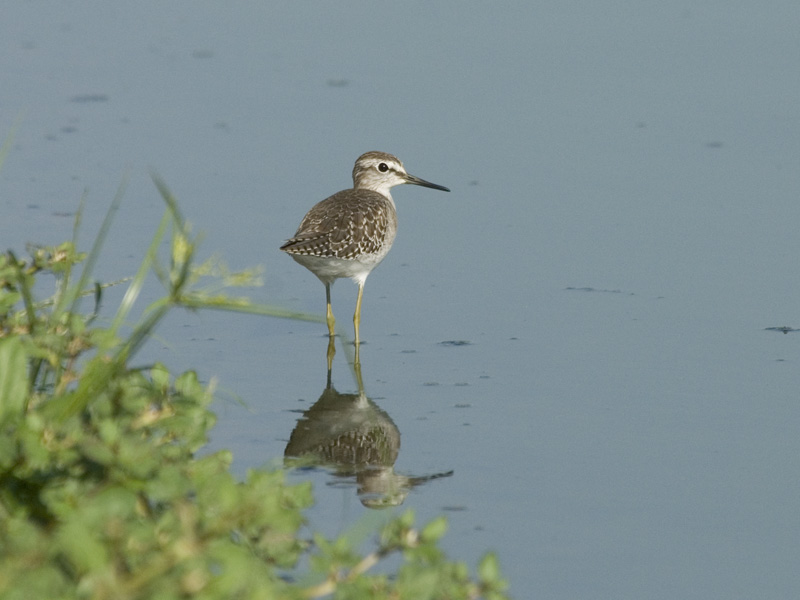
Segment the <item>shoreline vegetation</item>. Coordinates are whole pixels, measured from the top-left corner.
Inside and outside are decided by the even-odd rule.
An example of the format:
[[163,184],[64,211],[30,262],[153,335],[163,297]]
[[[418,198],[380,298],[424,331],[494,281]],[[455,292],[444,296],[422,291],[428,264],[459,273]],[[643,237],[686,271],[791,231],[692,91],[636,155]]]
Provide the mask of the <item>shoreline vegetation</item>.
[[[124,180],[88,253],[77,250],[83,202],[76,215],[73,239],[55,247],[30,247],[23,260],[11,249],[0,255],[0,598],[178,599],[183,598],[301,599],[329,597],[347,599],[505,599],[507,587],[494,554],[488,552],[474,570],[447,558],[437,544],[448,526],[442,516],[418,528],[410,511],[390,517],[381,528],[363,525],[333,541],[305,529],[303,511],[312,504],[311,484],[288,485],[283,470],[253,469],[240,481],[230,473],[232,454],[225,450],[197,458],[216,419],[210,409],[215,385],[204,386],[192,370],[175,376],[162,364],[135,366],[133,359],[167,313],[175,308],[228,310],[266,316],[322,321],[321,317],[254,303],[227,290],[260,284],[259,269],[232,272],[218,259],[196,264],[197,242],[167,186],[154,174],[153,180],[167,207],[136,274],[113,284],[96,283],[91,276],[126,188]],[[165,292],[131,324],[131,312],[148,278],[155,275]],[[126,291],[112,318],[99,314],[107,285],[126,285]],[[55,279],[55,293],[47,299],[36,298],[43,279]],[[363,551],[363,539],[372,539],[371,549]]]

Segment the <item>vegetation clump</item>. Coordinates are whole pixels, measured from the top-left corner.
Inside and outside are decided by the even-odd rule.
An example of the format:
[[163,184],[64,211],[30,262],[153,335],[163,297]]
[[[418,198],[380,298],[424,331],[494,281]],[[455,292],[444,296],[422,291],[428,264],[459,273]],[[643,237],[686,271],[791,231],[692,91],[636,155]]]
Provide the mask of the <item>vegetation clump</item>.
[[[281,470],[251,470],[242,482],[231,475],[228,450],[197,457],[215,420],[209,409],[214,389],[200,383],[194,371],[172,376],[163,364],[134,368],[132,359],[168,311],[176,307],[233,310],[258,314],[305,317],[218,292],[222,288],[255,282],[257,272],[230,273],[217,262],[194,265],[196,243],[167,187],[155,180],[168,208],[137,273],[125,282],[128,288],[113,318],[100,318],[98,308],[106,288],[90,279],[122,192],[118,194],[89,253],[77,251],[78,214],[74,239],[59,246],[32,248],[24,261],[11,250],[0,256],[0,598],[178,599],[183,598],[289,599],[330,597],[346,599],[505,598],[505,585],[493,554],[487,554],[473,576],[464,564],[449,561],[436,544],[447,528],[442,517],[417,530],[410,512],[393,519],[378,533],[374,549],[363,553],[346,537],[333,540],[303,534],[303,512],[312,502],[310,484],[288,485]],[[130,326],[132,308],[150,272],[164,285],[165,293]],[[36,299],[44,277],[54,277],[55,293],[45,300]],[[395,570],[373,568],[390,554],[402,557]],[[168,236],[168,261],[158,260]],[[214,274],[214,287],[199,286]]]

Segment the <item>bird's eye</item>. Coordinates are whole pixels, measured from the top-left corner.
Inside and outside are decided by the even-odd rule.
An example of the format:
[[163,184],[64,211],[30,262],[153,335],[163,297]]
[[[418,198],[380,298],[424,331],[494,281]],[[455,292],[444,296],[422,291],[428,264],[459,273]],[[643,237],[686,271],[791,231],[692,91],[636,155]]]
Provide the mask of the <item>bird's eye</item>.
[[389,169],[388,165],[387,164],[382,162],[378,165],[378,169],[379,171],[384,173],[388,171]]

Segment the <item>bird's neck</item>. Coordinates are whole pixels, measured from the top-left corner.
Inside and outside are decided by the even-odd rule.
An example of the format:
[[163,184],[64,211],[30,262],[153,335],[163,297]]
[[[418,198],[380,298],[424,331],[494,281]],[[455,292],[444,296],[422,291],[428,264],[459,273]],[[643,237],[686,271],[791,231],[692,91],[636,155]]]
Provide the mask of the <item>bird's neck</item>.
[[362,185],[354,189],[366,189],[377,193],[383,196],[388,199],[390,203],[394,206],[394,201],[391,195],[391,186],[387,186],[375,185]]

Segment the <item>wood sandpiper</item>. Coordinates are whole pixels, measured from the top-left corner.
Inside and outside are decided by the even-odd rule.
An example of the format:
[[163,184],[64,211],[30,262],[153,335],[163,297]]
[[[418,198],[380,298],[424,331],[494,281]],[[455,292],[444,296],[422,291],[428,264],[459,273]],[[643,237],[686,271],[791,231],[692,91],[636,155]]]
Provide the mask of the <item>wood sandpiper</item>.
[[449,192],[448,188],[424,180],[407,173],[401,161],[390,154],[372,151],[358,157],[353,170],[353,188],[341,191],[316,204],[304,217],[294,236],[283,244],[280,249],[290,254],[292,258],[315,274],[325,284],[327,305],[326,318],[330,337],[334,337],[335,320],[331,308],[331,285],[337,278],[350,278],[359,285],[354,317],[355,343],[357,348],[360,342],[359,332],[361,305],[364,284],[369,274],[385,257],[391,248],[397,232],[397,218],[395,205],[390,193],[392,187],[402,184],[412,184]]

